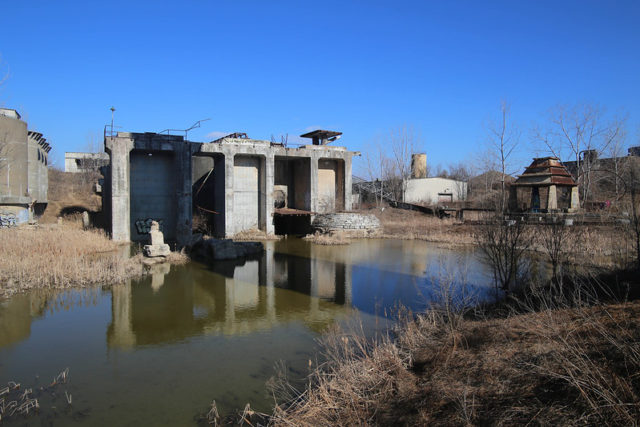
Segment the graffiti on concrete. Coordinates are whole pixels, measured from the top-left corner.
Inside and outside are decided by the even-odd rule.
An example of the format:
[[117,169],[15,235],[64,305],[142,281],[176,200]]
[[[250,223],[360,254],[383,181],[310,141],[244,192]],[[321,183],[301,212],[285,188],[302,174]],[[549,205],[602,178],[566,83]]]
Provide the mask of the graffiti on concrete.
[[[154,220],[155,219],[149,218],[145,219],[139,219],[135,221],[135,224],[138,234],[149,234],[149,233],[151,229],[151,225]],[[159,230],[162,231],[163,220],[159,219],[156,220],[159,226]]]
[[11,213],[0,213],[0,228],[4,228],[13,227],[17,225],[17,218],[15,214]]

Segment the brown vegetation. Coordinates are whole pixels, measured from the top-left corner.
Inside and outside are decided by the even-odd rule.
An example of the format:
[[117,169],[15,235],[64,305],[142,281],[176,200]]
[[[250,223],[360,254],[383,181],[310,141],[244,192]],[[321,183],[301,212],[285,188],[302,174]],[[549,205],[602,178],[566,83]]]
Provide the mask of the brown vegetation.
[[[146,273],[142,264],[142,255],[129,256],[129,245],[119,245],[108,238],[103,231],[95,230],[82,230],[72,225],[46,225],[38,228],[24,227],[9,229],[0,229],[0,298],[35,288],[56,288],[81,287],[95,285],[111,285],[132,277],[136,277]],[[167,260],[172,263],[184,263],[186,258],[184,254],[172,254]]]
[[[421,240],[437,243],[442,246],[469,246],[478,244],[478,225],[464,223],[453,218],[440,218],[413,211],[409,211],[387,207],[383,210],[375,209],[366,212],[372,212],[378,217],[383,227],[383,232],[379,237],[385,238]],[[563,242],[568,244],[564,249],[570,252],[569,261],[578,264],[605,267],[617,267],[628,262],[630,255],[635,249],[629,232],[624,226],[600,225],[578,225],[564,228],[566,237]],[[539,226],[529,225],[537,230],[532,234],[538,238],[533,240],[527,249],[542,254],[547,254],[546,240],[541,238],[549,233],[540,233],[543,229]],[[555,232],[551,225],[551,233]]]
[[[313,371],[304,390],[297,390],[281,375],[270,383],[279,404],[269,420],[276,425],[489,425],[519,424],[566,425],[637,425],[640,413],[640,302],[618,302],[625,295],[637,297],[638,275],[629,270],[603,282],[590,272],[580,275],[574,267],[565,272],[560,267],[582,250],[572,228],[558,225],[526,227],[515,221],[498,221],[482,226],[476,236],[487,261],[493,268],[497,286],[508,292],[506,300],[492,306],[475,308],[470,301],[459,301],[453,291],[456,281],[444,274],[432,281],[440,285],[438,301],[424,314],[405,316],[392,332],[372,340],[366,338],[362,329],[332,331],[324,337],[324,362]],[[524,251],[536,243],[554,266],[551,281],[540,283],[529,281],[524,273],[526,268],[520,261]]]
[[233,235],[232,238],[235,241],[244,241],[267,240],[279,240],[283,237],[271,234],[271,236],[264,231],[256,229],[251,229],[249,230],[242,231]]
[[374,342],[365,340],[360,332],[332,331],[324,340],[326,361],[312,373],[308,386],[302,393],[294,393],[285,381],[274,381],[274,391],[286,399],[286,404],[276,407],[272,420],[274,425],[370,425],[374,424],[435,425],[569,424],[603,424],[634,425],[640,415],[640,347],[640,302],[577,308],[559,307],[496,319],[469,320],[441,309],[435,309],[406,322],[395,330],[395,340],[385,336]]
[[344,233],[340,232],[336,232],[324,233],[317,232],[306,236],[303,239],[311,242],[315,244],[324,245],[348,245],[351,241],[348,236]]
[[387,238],[410,239],[415,239],[443,243],[449,245],[470,245],[475,243],[471,226],[465,225],[459,221],[452,218],[446,218],[442,219],[414,211],[410,211],[386,207],[384,210],[374,209],[373,212],[380,221],[383,227],[383,232],[380,237]]

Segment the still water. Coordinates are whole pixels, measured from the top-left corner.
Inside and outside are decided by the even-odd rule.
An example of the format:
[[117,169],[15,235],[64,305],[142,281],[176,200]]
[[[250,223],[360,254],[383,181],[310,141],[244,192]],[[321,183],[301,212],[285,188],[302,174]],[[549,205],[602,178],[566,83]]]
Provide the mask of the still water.
[[[54,293],[32,292],[0,302],[0,389],[10,380],[22,383],[22,389],[46,387],[59,372],[69,367],[69,382],[40,393],[40,415],[14,419],[13,423],[37,425],[194,425],[214,398],[222,415],[241,409],[249,402],[253,409],[269,412],[274,402],[266,386],[278,361],[284,361],[290,378],[301,381],[308,373],[309,360],[317,361],[318,337],[332,325],[361,322],[367,334],[382,327],[400,304],[418,312],[441,293],[442,283],[453,283],[456,297],[471,296],[483,299],[492,297],[489,277],[474,251],[443,249],[424,241],[358,240],[347,246],[318,246],[296,238],[266,243],[263,257],[238,263],[221,262],[212,267],[192,262],[184,266],[154,266],[152,273],[141,280],[110,287]],[[71,408],[66,402],[65,391],[72,396]]]

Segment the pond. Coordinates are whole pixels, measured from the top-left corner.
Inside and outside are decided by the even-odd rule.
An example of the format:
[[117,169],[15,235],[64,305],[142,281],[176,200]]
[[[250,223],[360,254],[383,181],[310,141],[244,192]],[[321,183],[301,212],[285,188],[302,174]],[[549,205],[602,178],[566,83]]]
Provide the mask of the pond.
[[[257,259],[240,262],[221,262],[211,267],[193,262],[183,266],[155,266],[151,274],[140,280],[111,287],[55,292],[31,292],[0,302],[0,390],[9,380],[22,383],[21,391],[30,387],[40,399],[40,414],[26,418],[15,416],[8,423],[70,425],[195,425],[214,398],[221,414],[243,409],[247,402],[255,410],[270,412],[274,402],[265,384],[275,373],[276,362],[284,360],[290,378],[301,381],[309,372],[309,361],[317,361],[318,337],[333,324],[361,322],[367,334],[384,327],[399,305],[419,312],[443,291],[452,291],[457,300],[494,298],[488,274],[474,251],[444,249],[423,241],[362,239],[345,246],[319,246],[293,237],[277,241],[265,242],[265,253]],[[52,378],[69,367],[69,381],[51,388]],[[68,406],[64,392],[72,396],[72,406]]]

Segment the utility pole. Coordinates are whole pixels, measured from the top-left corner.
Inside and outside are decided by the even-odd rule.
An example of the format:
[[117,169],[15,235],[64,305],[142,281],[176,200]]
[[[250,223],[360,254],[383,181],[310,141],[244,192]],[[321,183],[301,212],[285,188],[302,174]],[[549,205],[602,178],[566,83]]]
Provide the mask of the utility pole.
[[110,108],[111,112],[111,136],[113,136],[114,117],[114,113],[116,109],[113,106]]

